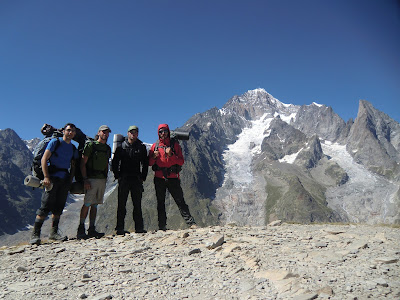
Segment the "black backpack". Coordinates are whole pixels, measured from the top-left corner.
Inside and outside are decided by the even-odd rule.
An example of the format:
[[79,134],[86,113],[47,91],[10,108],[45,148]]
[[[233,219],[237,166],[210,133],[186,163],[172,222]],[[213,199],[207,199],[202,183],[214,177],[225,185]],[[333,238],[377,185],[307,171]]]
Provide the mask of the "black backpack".
[[[55,136],[48,136],[43,139],[34,149],[33,155],[32,170],[32,175],[42,180],[44,179],[44,176],[41,164],[41,160],[48,144],[52,139],[57,139],[57,142],[54,150],[51,155],[58,155],[57,152],[56,152],[61,143],[59,139]],[[53,171],[57,171],[53,168],[48,172]]]

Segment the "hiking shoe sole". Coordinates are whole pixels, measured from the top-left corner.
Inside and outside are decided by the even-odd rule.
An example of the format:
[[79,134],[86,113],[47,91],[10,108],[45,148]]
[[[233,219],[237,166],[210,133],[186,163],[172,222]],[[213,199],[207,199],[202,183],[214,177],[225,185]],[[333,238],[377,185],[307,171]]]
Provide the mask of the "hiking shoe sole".
[[30,244],[33,245],[40,245],[41,243],[41,239],[39,238],[33,238],[30,240]]

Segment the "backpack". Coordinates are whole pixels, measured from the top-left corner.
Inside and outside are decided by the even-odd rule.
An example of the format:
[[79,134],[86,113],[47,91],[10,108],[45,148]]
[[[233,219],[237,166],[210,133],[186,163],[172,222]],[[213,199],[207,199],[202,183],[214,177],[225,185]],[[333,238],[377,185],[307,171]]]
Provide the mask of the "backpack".
[[100,146],[98,145],[93,141],[88,141],[86,144],[92,143],[93,150],[86,164],[87,176],[89,177],[94,176],[99,174],[103,174],[107,179],[108,169],[103,170],[103,163],[99,158],[99,153],[106,153],[106,155],[107,159],[111,157],[111,150],[110,146],[106,144],[107,145],[107,149],[106,150],[100,149]]
[[[32,171],[32,175],[42,180],[44,179],[44,176],[41,164],[41,161],[44,153],[49,142],[54,139],[58,139],[57,140],[53,153],[52,151],[52,155],[58,156],[57,151],[57,150],[61,143],[57,136],[47,136],[34,148],[32,165],[31,169]],[[56,172],[60,170],[66,170],[64,169],[57,168],[55,167],[50,164],[49,169],[49,173],[51,174]],[[73,144],[74,151],[74,153],[76,149],[74,145]]]

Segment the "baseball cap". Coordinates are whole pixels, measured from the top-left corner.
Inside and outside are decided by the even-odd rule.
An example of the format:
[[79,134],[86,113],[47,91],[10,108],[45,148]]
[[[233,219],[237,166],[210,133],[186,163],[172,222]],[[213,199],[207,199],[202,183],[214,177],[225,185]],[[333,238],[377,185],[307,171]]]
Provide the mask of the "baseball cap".
[[109,131],[111,134],[111,129],[106,125],[102,125],[100,126],[98,131],[110,130]]
[[132,130],[136,130],[139,131],[137,126],[133,125],[131,126],[129,126],[128,131],[128,132]]

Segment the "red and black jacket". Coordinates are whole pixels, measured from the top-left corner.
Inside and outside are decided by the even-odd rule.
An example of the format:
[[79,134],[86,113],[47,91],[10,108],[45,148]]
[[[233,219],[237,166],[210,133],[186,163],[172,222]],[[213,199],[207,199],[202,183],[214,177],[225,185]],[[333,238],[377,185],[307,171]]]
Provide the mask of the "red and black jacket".
[[[166,124],[159,124],[157,132],[162,128],[166,128],[168,131],[168,137],[164,139],[160,139],[155,143],[152,146],[149,152],[149,165],[152,166],[155,173],[155,177],[162,178],[179,178],[179,171],[181,170],[181,166],[184,164],[184,160],[181,147],[177,141],[171,141],[170,134],[169,126]],[[173,152],[172,156],[168,156],[165,151],[169,147],[173,146]],[[154,160],[154,151],[159,151],[159,156]]]

